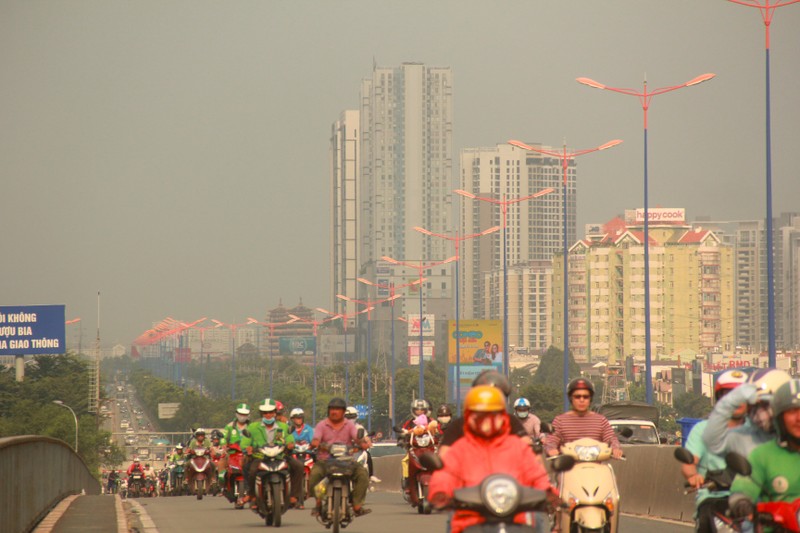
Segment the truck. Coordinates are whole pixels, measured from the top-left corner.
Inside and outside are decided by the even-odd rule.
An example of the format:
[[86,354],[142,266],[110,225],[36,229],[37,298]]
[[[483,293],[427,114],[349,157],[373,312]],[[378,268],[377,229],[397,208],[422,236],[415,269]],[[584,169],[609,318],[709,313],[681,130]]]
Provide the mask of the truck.
[[621,444],[640,444],[657,445],[661,443],[658,431],[659,412],[658,408],[643,402],[629,401],[618,401],[601,405],[596,411],[606,417],[617,435]]

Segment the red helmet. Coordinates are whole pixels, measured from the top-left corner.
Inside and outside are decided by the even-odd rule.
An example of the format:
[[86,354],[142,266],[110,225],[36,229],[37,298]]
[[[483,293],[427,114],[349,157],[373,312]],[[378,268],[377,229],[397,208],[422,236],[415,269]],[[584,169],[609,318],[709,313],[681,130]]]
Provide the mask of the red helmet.
[[742,384],[747,382],[748,378],[748,374],[738,369],[733,369],[722,372],[717,378],[715,383],[714,392],[715,399],[719,399],[722,394],[735,388]]
[[284,407],[283,405],[280,401],[276,401],[276,409],[278,414],[283,414]]

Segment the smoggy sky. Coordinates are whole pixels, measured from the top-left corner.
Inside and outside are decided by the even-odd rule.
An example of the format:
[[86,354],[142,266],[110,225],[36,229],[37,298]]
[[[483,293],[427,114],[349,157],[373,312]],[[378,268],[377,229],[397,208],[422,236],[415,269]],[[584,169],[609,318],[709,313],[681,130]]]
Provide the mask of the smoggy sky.
[[[454,69],[454,170],[461,147],[491,146],[513,139],[584,150],[620,137],[623,146],[579,158],[578,223],[601,222],[643,203],[643,111],[636,98],[580,86],[574,78],[588,76],[608,85],[641,90],[645,74],[651,89],[680,84],[708,71],[718,75],[712,81],[655,98],[648,114],[650,207],[686,207],[688,218],[753,219],[765,217],[765,81],[764,26],[758,11],[721,0],[441,0],[141,1],[0,1],[0,222],[3,232],[0,266],[0,305],[67,304],[67,319],[81,316],[86,340],[94,335],[97,290],[101,291],[103,344],[126,343],[167,315],[189,321],[205,316],[227,322],[244,322],[247,316],[261,317],[281,299],[289,305],[329,306],[329,141],[331,124],[343,109],[357,108],[360,79],[370,76],[373,64],[394,66],[410,61]],[[772,25],[771,59],[774,213],[800,209],[800,6],[779,8]]]

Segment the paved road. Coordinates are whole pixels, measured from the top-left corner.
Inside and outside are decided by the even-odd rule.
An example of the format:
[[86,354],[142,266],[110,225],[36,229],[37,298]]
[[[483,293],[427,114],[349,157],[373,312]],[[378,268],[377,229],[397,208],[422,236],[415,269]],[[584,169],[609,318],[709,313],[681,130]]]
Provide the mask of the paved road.
[[[225,531],[244,531],[265,527],[263,520],[249,510],[236,510],[222,497],[206,497],[201,502],[192,497],[166,497],[151,499],[136,499],[142,505],[161,533],[196,533],[200,531],[210,533]],[[445,531],[446,515],[436,514],[425,516],[419,515],[403,501],[398,493],[375,493],[368,495],[368,505],[373,511],[370,515],[358,518],[346,529],[347,533],[396,533]],[[690,532],[692,528],[679,524],[651,521],[624,516],[619,533],[659,533]],[[282,528],[288,528],[292,531],[322,533],[328,531],[311,517],[309,510],[290,510],[284,515]]]

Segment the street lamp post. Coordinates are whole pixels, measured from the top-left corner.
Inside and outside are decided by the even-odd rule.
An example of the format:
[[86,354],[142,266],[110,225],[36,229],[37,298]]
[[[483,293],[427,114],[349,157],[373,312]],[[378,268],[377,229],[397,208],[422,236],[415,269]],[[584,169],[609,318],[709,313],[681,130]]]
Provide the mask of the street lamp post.
[[72,414],[75,424],[75,443],[74,450],[77,455],[78,452],[78,433],[79,429],[78,420],[74,410],[62,401],[60,400],[53,400],[52,404],[53,403],[68,409]]
[[644,233],[643,237],[644,257],[644,268],[645,354],[646,380],[646,399],[648,404],[653,404],[652,367],[651,357],[652,353],[650,323],[649,250],[649,222],[648,199],[648,125],[647,116],[650,103],[653,97],[687,87],[693,86],[712,79],[716,74],[706,73],[681,84],[648,91],[646,79],[644,80],[642,93],[634,89],[610,87],[588,78],[577,78],[578,82],[593,88],[607,90],[625,95],[638,97],[643,110],[644,140],[644,192],[643,221]]
[[568,316],[568,275],[567,206],[567,174],[569,162],[578,156],[607,149],[622,143],[622,140],[613,140],[594,148],[568,152],[565,143],[561,152],[554,150],[546,150],[528,145],[519,141],[512,140],[508,143],[516,147],[560,159],[562,168],[562,205],[563,227],[563,333],[564,337],[563,372],[563,393],[565,411],[569,406],[569,400],[566,393],[569,377],[568,365],[569,351]]
[[772,197],[771,133],[771,115],[770,56],[770,27],[775,9],[799,2],[800,0],[781,0],[771,3],[767,0],[763,3],[759,0],[729,0],[730,2],[759,10],[765,27],[765,71],[766,101],[765,105],[766,127],[766,232],[767,244],[766,249],[768,288],[768,363],[770,368],[776,368],[775,296],[774,283],[774,255],[773,232]]
[[236,399],[236,366],[235,343],[236,332],[240,327],[248,325],[248,322],[236,324],[227,324],[217,320],[213,319],[211,320],[219,327],[225,327],[229,329],[231,333],[232,380],[231,383],[231,399],[232,401]]
[[539,197],[553,192],[553,188],[547,188],[525,197],[507,199],[504,193],[500,200],[490,197],[481,197],[464,190],[454,190],[455,193],[468,198],[497,205],[501,208],[503,234],[503,293],[504,297],[503,312],[503,357],[504,373],[507,378],[509,375],[509,358],[508,335],[508,307],[507,266],[507,218],[508,206]]
[[460,333],[460,308],[459,301],[460,279],[459,275],[460,253],[460,242],[479,237],[493,233],[500,230],[501,226],[495,226],[481,232],[462,236],[458,231],[455,236],[436,233],[418,226],[413,229],[425,235],[445,239],[453,242],[455,246],[455,254],[456,260],[455,265],[456,271],[455,275],[456,313],[455,342],[456,340],[456,374],[455,378],[456,406],[456,412],[461,412],[461,400],[460,347],[461,340]]
[[384,255],[381,259],[395,265],[402,266],[408,268],[418,270],[418,279],[420,280],[419,293],[419,398],[424,399],[424,364],[423,341],[423,315],[422,282],[424,278],[423,272],[428,269],[458,260],[456,256],[452,256],[444,260],[428,264],[424,264],[421,260],[418,265],[398,260]]
[[359,300],[351,298],[341,294],[336,294],[337,298],[349,302],[361,305],[368,309],[367,314],[367,348],[366,352],[367,366],[367,388],[368,396],[367,400],[368,406],[368,421],[367,430],[371,432],[372,412],[372,378],[371,355],[371,310],[377,305],[386,302],[393,301],[401,296],[393,295],[386,299],[372,301],[366,300]]
[[412,282],[396,286],[394,282],[387,284],[381,284],[370,281],[364,278],[357,278],[357,281],[380,289],[387,289],[390,291],[391,309],[391,378],[390,407],[392,424],[391,427],[395,427],[396,412],[395,405],[395,395],[396,360],[395,348],[395,318],[394,311],[396,290],[415,285],[421,285],[425,280],[424,278],[412,281]]

